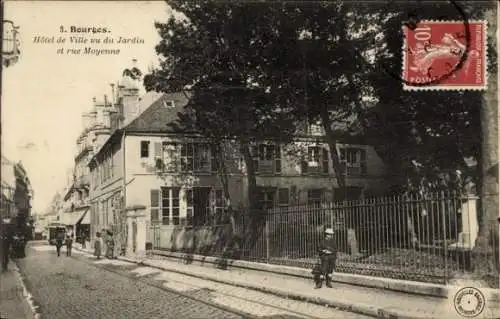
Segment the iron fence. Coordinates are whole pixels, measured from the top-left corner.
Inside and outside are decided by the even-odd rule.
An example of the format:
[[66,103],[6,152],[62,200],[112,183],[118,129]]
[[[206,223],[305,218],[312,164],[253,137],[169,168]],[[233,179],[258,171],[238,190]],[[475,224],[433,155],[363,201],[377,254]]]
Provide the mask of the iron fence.
[[[338,249],[338,265],[336,271],[350,273],[429,282],[446,282],[449,278],[458,277],[471,271],[471,251],[477,232],[477,197],[464,197],[454,193],[440,193],[412,195],[362,199],[364,200],[323,203],[315,206],[307,205],[299,205],[269,209],[261,228],[257,229],[251,242],[243,239],[230,247],[243,253],[236,257],[252,261],[308,268],[312,268],[318,257],[318,246],[323,237],[324,228],[334,228]],[[153,250],[187,251],[206,255],[232,257],[225,244],[229,240],[227,224],[187,228],[182,226],[172,230],[169,236],[165,230],[158,226],[151,228]],[[250,227],[248,218],[239,218],[236,233],[241,233]]]

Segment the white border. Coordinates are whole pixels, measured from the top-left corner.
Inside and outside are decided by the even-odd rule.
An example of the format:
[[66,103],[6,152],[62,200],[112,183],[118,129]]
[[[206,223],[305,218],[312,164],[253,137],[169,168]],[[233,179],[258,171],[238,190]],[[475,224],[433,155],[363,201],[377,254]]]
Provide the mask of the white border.
[[[488,87],[488,38],[488,25],[487,20],[472,20],[467,23],[483,24],[484,28],[483,46],[483,66],[484,82],[482,85],[446,86],[437,84],[417,86],[408,85],[404,82],[402,82],[404,91],[435,91],[439,90],[448,91],[458,91],[462,90],[479,91],[485,91]],[[407,42],[404,25],[402,25],[403,38],[402,53],[402,66],[401,77],[405,82],[405,72],[407,48]],[[451,21],[435,20],[423,20],[418,23],[441,24],[463,24],[463,21],[449,20]]]

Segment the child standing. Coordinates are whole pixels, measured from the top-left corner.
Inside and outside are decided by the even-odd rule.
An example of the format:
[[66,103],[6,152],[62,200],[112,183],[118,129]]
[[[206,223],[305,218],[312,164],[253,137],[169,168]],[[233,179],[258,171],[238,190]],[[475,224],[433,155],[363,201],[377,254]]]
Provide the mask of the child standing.
[[337,253],[337,247],[336,242],[334,236],[334,232],[332,228],[325,229],[325,236],[319,247],[320,267],[320,271],[315,276],[316,287],[317,289],[322,287],[322,283],[325,278],[326,281],[326,285],[328,288],[332,288],[331,281],[331,276],[335,268]]

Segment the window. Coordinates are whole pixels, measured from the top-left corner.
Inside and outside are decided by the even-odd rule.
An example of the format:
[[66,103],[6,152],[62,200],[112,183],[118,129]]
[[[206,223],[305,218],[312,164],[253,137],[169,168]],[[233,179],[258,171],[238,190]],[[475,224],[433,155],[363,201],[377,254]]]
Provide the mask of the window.
[[282,188],[278,189],[278,205],[281,206],[288,206],[289,204],[289,189],[287,188]]
[[178,169],[176,168],[179,162],[181,171],[202,172],[209,172],[214,169],[214,160],[211,160],[211,149],[209,145],[204,143],[186,143],[180,144],[168,142],[164,142],[162,143],[155,143],[155,157],[157,161],[156,166],[159,169],[164,169],[169,171]]
[[141,158],[148,158],[149,156],[149,148],[150,142],[148,141],[141,141],[140,144],[140,154]]
[[168,101],[163,101],[163,105],[167,108],[175,108],[175,104],[174,100],[170,100]]
[[344,173],[347,175],[358,175],[367,174],[366,153],[365,149],[356,148],[340,148],[340,161],[343,166]]
[[224,198],[222,189],[214,189],[215,200],[214,211],[215,214],[218,215],[222,214],[225,206],[224,202]]
[[262,144],[258,145],[252,146],[251,153],[253,158],[253,162],[255,173],[281,173],[281,149],[279,145],[269,144]]
[[308,135],[318,136],[322,136],[324,135],[324,131],[322,126],[321,121],[314,121],[316,122],[309,123],[308,126]]
[[204,143],[186,143],[181,145],[181,171],[210,172],[211,168],[211,164],[210,160],[211,158],[209,145]]
[[275,200],[276,190],[275,188],[259,188],[258,193],[258,203],[259,203],[258,207],[263,210],[266,211],[267,209],[274,208],[275,204]]
[[160,204],[162,223],[164,225],[180,225],[180,188],[161,187],[161,197]]
[[323,199],[324,194],[324,190],[322,189],[310,189],[307,191],[307,195],[308,205],[313,205],[315,206],[320,205]]
[[329,174],[329,163],[328,150],[324,147],[313,146],[315,147],[308,147],[308,152],[306,157],[302,163],[302,173],[319,174]]

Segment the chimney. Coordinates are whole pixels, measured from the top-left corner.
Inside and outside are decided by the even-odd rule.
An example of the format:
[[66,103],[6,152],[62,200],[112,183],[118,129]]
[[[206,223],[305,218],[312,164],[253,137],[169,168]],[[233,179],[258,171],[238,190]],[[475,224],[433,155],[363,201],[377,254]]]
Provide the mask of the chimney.
[[104,99],[103,116],[103,122],[104,126],[110,128],[111,126],[111,108],[109,104],[108,105],[107,95],[104,95]]
[[[139,92],[139,81],[133,79],[129,76],[122,76],[118,86],[118,97],[117,101],[119,104],[118,109],[123,121],[121,124],[128,123],[137,116],[138,112]],[[134,58],[132,61],[134,67],[136,67],[137,60]]]
[[116,102],[115,99],[115,84],[113,83],[110,84],[111,88],[111,104],[114,108]]

